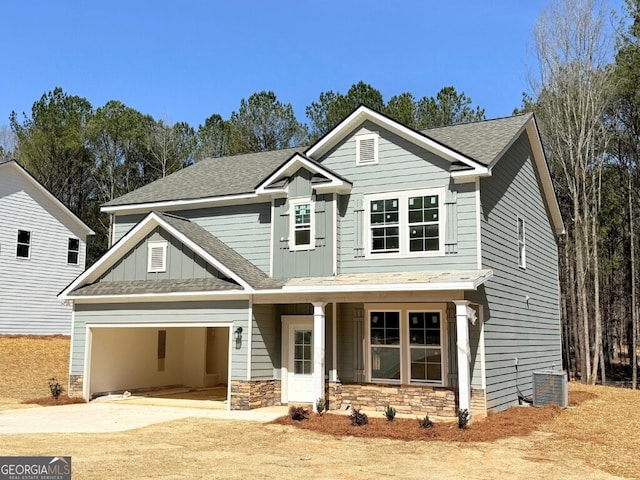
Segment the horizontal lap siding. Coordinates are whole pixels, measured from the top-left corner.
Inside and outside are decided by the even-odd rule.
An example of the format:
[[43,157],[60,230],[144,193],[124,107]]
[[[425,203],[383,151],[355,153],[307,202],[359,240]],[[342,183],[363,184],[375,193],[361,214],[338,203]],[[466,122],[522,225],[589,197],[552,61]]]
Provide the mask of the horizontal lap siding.
[[[517,402],[515,358],[518,357],[518,386],[525,395],[531,393],[531,373],[542,368],[561,367],[561,334],[559,314],[559,296],[557,254],[555,239],[532,162],[532,154],[527,137],[523,134],[494,168],[492,177],[481,180],[483,268],[492,268],[494,275],[485,285],[485,343],[487,390],[487,407],[499,410]],[[525,219],[526,245],[526,270],[518,267],[517,216]]]
[[[60,301],[56,296],[84,270],[86,250],[84,233],[66,213],[38,190],[20,173],[11,166],[6,166],[1,169],[0,185],[0,333],[11,334],[34,334],[39,335],[62,334],[69,335],[71,331],[71,308]],[[18,229],[31,232],[30,259],[16,258]],[[68,238],[80,239],[78,264],[67,264]]]
[[[241,326],[244,332],[248,332],[249,307],[247,301],[225,301],[211,302],[182,302],[145,304],[75,304],[73,341],[70,374],[75,375],[82,375],[84,370],[85,342],[86,323],[97,325],[109,325],[116,326],[124,324],[135,324],[140,327],[146,324],[162,324],[199,323],[203,326],[209,326],[214,327],[219,324],[233,322],[232,331]],[[243,341],[240,349],[236,349],[234,343],[230,346],[232,354],[231,377],[235,380],[246,380],[247,370],[247,359],[248,341]],[[126,328],[122,332],[126,334]]]
[[[414,145],[398,136],[367,122],[322,159],[322,164],[346,178],[354,184],[350,196],[342,196],[339,218],[338,262],[340,273],[354,273],[456,269],[477,269],[477,243],[476,196],[473,184],[455,185],[450,181],[449,162]],[[457,232],[457,253],[433,257],[389,258],[366,259],[356,254],[356,249],[364,246],[358,236],[363,234],[364,217],[357,218],[356,210],[363,207],[363,195],[442,187],[457,192],[456,214],[458,219]],[[379,161],[377,165],[355,166],[355,133],[379,132]],[[440,234],[445,235],[446,228]]]
[[274,369],[279,369],[281,366],[280,362],[281,350],[281,334],[280,319],[275,305],[253,305],[253,320],[251,342],[252,342],[251,357],[252,364],[251,369],[251,374],[252,380],[266,380],[274,378]]
[[239,205],[172,212],[176,215],[187,218],[198,224],[237,252],[263,271],[268,274],[270,267],[271,223],[271,203],[259,203],[253,204]]
[[139,222],[147,215],[145,214],[135,214],[133,215],[120,215],[114,216],[113,232],[114,238],[114,243],[118,241],[121,238]]

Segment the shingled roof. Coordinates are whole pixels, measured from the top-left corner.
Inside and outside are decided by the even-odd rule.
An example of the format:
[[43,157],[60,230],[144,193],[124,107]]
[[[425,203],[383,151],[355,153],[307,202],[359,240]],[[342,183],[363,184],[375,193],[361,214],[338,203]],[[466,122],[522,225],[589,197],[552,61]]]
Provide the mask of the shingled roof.
[[282,286],[282,282],[271,278],[256,266],[219,239],[199,225],[187,219],[164,213],[155,213],[158,215],[170,225],[188,238],[223,265],[229,270],[235,273],[254,289],[265,289],[278,288]]
[[486,166],[491,164],[515,138],[518,133],[523,129],[534,114],[526,114],[502,118],[428,129],[422,131],[423,134],[469,157]]
[[[185,200],[194,200],[255,193],[256,187],[279,167],[296,153],[303,153],[308,147],[295,148],[206,159],[162,179],[158,180],[104,204],[105,207]],[[511,143],[532,117],[532,113],[497,119],[422,130],[420,134],[443,145],[451,150],[463,155],[485,166],[490,165]]]
[[296,153],[302,152],[304,147],[205,159],[157,181],[153,182],[104,204],[104,206],[115,206],[142,203],[181,200],[189,200],[247,193],[253,193],[256,186],[283,163]]

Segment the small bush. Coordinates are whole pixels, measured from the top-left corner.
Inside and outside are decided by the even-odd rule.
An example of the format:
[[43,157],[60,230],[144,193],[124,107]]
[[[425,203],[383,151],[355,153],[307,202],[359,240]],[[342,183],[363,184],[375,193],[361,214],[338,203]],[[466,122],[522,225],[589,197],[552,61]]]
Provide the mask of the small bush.
[[395,408],[389,405],[387,405],[384,411],[384,417],[389,421],[393,421],[395,417],[397,412]]
[[56,401],[65,390],[59,382],[54,378],[50,378],[48,381],[48,385],[51,393],[52,398],[56,399]]
[[458,412],[458,426],[460,429],[464,429],[467,427],[469,420],[469,411],[466,409],[459,409]]
[[418,420],[420,427],[426,429],[435,427],[434,426],[434,421],[430,420],[428,415],[427,415],[423,418]]
[[355,407],[352,411],[351,415],[349,417],[353,426],[362,426],[368,424],[368,416],[364,413],[361,412],[360,409],[355,409]]
[[301,421],[307,419],[309,414],[308,410],[304,407],[300,406],[294,406],[292,405],[289,409],[289,415],[291,419],[297,421]]
[[317,413],[320,417],[326,410],[326,401],[321,397],[316,400],[315,404]]

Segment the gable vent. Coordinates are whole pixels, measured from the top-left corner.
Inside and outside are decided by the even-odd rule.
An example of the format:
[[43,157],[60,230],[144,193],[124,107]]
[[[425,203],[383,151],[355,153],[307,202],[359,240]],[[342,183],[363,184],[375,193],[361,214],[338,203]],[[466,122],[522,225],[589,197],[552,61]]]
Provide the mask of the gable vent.
[[378,134],[367,134],[356,136],[356,165],[363,165],[378,164]]
[[149,242],[148,247],[148,272],[152,273],[157,272],[166,272],[166,258],[167,242]]

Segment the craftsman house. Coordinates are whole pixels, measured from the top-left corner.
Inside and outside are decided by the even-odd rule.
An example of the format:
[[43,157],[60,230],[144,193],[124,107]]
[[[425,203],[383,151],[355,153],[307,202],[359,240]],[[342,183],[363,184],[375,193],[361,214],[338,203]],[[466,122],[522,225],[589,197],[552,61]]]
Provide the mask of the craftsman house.
[[314,402],[322,396],[333,410],[346,404],[381,409],[389,403],[402,412],[454,415],[458,406],[479,414],[516,404],[518,391],[531,393],[531,371],[561,365],[561,338],[556,236],[564,231],[534,116],[524,115],[417,132],[366,107],[360,107],[319,141],[309,147],[208,159],[105,204],[102,209],[112,216],[111,250],[61,292],[61,298],[73,304],[74,318],[69,391],[88,398],[100,393],[156,387],[226,385],[229,409],[245,409],[292,402]]
[[90,229],[20,165],[14,160],[0,160],[0,334],[25,334],[42,335],[61,334],[70,335],[72,311],[71,307],[62,303],[56,295],[85,270],[86,236],[94,233]]

